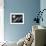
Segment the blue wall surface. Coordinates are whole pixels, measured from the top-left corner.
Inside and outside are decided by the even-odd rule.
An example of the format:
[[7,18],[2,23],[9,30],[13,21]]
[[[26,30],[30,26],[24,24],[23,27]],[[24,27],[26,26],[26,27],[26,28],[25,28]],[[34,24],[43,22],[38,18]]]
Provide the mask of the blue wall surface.
[[[40,0],[4,0],[4,32],[5,38],[4,36],[5,40],[10,41],[17,41],[21,38],[25,36],[29,31],[31,31],[32,26],[32,22],[35,16],[36,17],[38,15],[34,14],[39,11],[40,7]],[[10,14],[11,12],[16,13],[24,13],[24,24],[13,24],[15,25],[11,24],[10,23]]]
[[[46,28],[46,10],[43,12],[42,18],[43,16],[43,21],[44,22],[40,21],[40,25],[45,26]],[[40,3],[40,10],[43,11],[41,10],[46,9],[46,4],[46,0],[41,0]]]

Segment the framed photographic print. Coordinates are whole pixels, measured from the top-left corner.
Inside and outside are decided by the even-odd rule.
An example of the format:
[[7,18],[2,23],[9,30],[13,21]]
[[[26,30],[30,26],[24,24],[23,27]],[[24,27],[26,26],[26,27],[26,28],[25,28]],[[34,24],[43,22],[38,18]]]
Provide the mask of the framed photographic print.
[[10,24],[24,24],[24,13],[10,13]]

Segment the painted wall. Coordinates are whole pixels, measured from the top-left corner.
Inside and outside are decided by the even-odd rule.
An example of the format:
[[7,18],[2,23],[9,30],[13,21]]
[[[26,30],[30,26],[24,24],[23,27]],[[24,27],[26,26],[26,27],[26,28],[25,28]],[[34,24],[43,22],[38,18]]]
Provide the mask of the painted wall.
[[[46,10],[43,12],[42,18],[43,16],[43,23],[41,20],[40,25],[45,26],[46,26]],[[46,9],[46,4],[46,0],[41,0],[40,3],[40,7],[41,11],[44,9]]]
[[[34,17],[38,16],[36,14],[36,12],[38,12],[40,8],[40,0],[4,0],[4,30],[5,40],[10,41],[17,41],[21,38],[25,36],[30,30],[31,32],[32,26],[32,22],[34,18]],[[21,25],[17,24],[18,25],[14,24],[16,25],[11,25],[10,22],[10,14],[11,12],[18,13],[24,13],[24,24],[19,24]]]

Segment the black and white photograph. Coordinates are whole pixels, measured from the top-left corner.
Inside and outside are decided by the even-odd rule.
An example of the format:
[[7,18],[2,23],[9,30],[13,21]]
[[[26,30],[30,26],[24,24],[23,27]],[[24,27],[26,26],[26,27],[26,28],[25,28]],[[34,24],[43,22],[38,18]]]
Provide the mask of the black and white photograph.
[[24,13],[10,13],[10,23],[13,24],[24,24]]

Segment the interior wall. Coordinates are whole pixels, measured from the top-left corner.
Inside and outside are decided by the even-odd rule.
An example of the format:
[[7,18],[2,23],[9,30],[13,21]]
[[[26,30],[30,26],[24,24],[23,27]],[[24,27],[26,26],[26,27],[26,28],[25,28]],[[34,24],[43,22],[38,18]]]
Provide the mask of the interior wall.
[[[40,10],[40,0],[4,0],[4,36],[5,40],[10,41],[18,41],[19,39],[24,37],[29,31],[31,31],[32,27],[32,23],[34,22],[32,22],[35,16],[36,17],[37,16],[36,13],[37,12]],[[18,13],[24,13],[24,24],[10,24],[10,14],[11,12]]]
[[[43,16],[43,21],[44,22],[40,21],[40,25],[45,26],[46,28],[46,10],[43,12],[42,18]],[[46,0],[40,0],[40,10],[43,11],[41,10],[46,9],[46,4]]]

